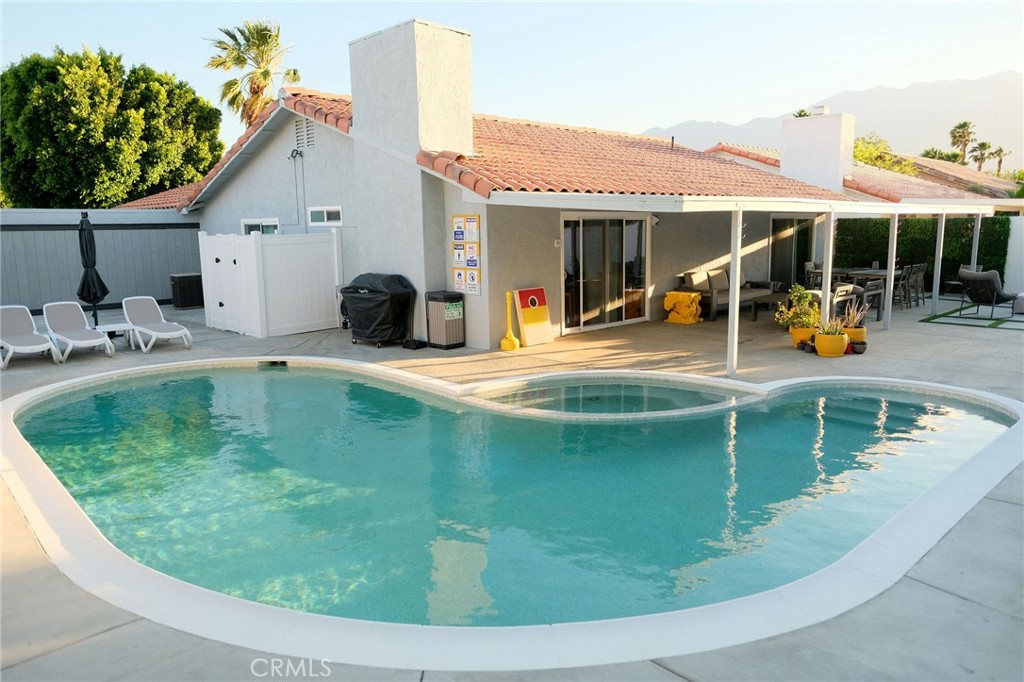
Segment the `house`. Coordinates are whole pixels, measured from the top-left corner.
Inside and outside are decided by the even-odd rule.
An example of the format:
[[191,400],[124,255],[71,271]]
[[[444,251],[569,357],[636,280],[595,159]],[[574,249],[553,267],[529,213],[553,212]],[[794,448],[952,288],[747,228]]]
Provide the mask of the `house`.
[[[203,180],[176,204],[179,211],[199,215],[204,231],[213,234],[299,234],[336,229],[342,234],[342,283],[365,271],[404,274],[419,292],[457,290],[465,293],[466,342],[471,348],[497,348],[506,331],[506,290],[544,287],[556,335],[661,318],[664,293],[677,287],[682,272],[727,266],[741,269],[747,280],[770,279],[774,219],[806,217],[822,225],[830,264],[828,232],[837,215],[889,215],[899,211],[884,201],[860,202],[831,187],[676,145],[670,140],[472,113],[471,41],[467,32],[415,19],[350,42],[352,96],[287,87]],[[413,336],[426,338],[426,310],[421,303],[414,310]],[[735,371],[736,316],[730,316],[729,372]],[[959,211],[991,210],[974,206]]]
[[940,185],[948,186],[999,199],[1014,196],[1020,186],[1015,182],[956,163],[918,156],[898,155],[912,163],[918,172],[918,177]]

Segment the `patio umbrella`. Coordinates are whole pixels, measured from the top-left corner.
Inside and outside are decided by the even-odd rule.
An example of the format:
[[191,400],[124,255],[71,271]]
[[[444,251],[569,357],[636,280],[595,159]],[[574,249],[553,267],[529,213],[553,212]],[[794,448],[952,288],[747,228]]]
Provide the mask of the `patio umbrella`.
[[94,234],[87,212],[82,212],[82,218],[79,225],[78,232],[81,259],[84,270],[77,293],[79,300],[92,305],[92,312],[95,325],[98,325],[98,317],[97,306],[108,294],[109,290],[96,269],[96,248]]

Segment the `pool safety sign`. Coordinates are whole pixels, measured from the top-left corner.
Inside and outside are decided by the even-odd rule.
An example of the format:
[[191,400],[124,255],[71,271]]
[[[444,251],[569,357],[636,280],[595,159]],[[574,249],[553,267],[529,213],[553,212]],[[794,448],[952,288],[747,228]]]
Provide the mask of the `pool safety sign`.
[[453,289],[468,294],[479,295],[481,291],[482,272],[480,215],[452,215],[449,235],[451,248],[452,284]]
[[536,345],[553,341],[554,335],[544,288],[538,288],[520,289],[514,290],[513,294],[522,342],[522,346]]

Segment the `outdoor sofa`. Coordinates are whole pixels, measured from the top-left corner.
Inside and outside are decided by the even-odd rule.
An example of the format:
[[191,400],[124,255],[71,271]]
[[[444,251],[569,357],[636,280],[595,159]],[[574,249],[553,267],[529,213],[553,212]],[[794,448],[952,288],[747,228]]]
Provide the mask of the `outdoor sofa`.
[[[730,273],[726,268],[703,271],[690,271],[681,275],[678,291],[700,292],[701,296],[701,309],[711,322],[716,320],[718,310],[728,308],[729,302]],[[739,299],[740,306],[774,293],[783,287],[781,283],[765,281],[747,281],[740,270]]]

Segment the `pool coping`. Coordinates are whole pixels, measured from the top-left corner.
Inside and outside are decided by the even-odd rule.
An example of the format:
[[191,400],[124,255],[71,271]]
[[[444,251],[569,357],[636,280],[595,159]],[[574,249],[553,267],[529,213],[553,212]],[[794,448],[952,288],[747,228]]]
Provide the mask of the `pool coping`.
[[[695,653],[765,638],[824,621],[867,601],[894,584],[986,494],[1024,460],[1024,403],[1002,396],[930,383],[882,378],[819,377],[752,384],[721,379],[684,376],[696,384],[722,387],[740,383],[748,393],[768,395],[826,382],[852,387],[893,387],[953,397],[996,409],[1018,419],[1008,430],[874,532],[839,561],[798,581],[754,595],[712,605],[653,615],[592,622],[496,628],[429,626],[380,623],[303,613],[242,600],[182,582],[134,562],[106,540],[14,427],[14,416],[22,409],[56,394],[119,377],[207,367],[251,366],[255,363],[281,361],[297,366],[341,368],[450,397],[469,397],[482,384],[457,384],[375,364],[339,359],[261,356],[165,364],[100,374],[27,391],[0,402],[0,441],[3,445],[1,473],[45,551],[57,568],[83,589],[115,605],[153,621],[203,637],[276,654],[362,665],[427,670],[520,670],[606,664]],[[600,373],[608,376],[654,376],[653,372],[616,370]]]

